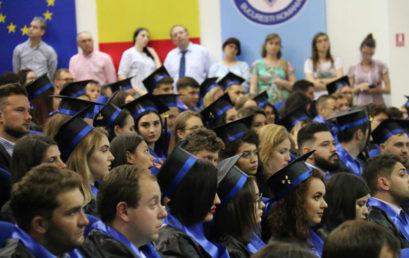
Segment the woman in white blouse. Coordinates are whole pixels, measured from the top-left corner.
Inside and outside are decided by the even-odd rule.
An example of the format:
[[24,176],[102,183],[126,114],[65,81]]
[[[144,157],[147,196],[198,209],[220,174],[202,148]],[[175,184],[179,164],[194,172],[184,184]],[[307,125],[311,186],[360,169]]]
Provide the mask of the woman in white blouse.
[[145,87],[142,82],[145,78],[149,75],[157,68],[161,66],[160,60],[156,52],[152,47],[148,47],[150,36],[149,31],[145,28],[137,28],[133,35],[133,42],[134,46],[126,50],[122,55],[119,66],[118,73],[118,79],[120,80],[128,78],[133,76],[131,82],[134,90],[140,95],[144,95],[147,91]]

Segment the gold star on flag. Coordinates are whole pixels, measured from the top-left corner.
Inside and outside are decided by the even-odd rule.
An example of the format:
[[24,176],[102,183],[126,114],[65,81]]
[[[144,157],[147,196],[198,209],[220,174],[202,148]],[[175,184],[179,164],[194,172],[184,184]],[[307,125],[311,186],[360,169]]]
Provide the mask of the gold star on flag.
[[28,35],[29,29],[25,24],[23,28],[21,28],[21,30],[22,36],[27,35]]
[[15,33],[16,29],[16,25],[14,23],[10,23],[7,27],[8,31],[8,33]]
[[47,20],[51,20],[52,18],[52,13],[48,10],[44,13],[43,14],[43,15],[46,21]]
[[47,2],[47,6],[54,6],[55,4],[55,0],[46,0]]
[[0,23],[5,23],[6,16],[1,13],[0,14]]

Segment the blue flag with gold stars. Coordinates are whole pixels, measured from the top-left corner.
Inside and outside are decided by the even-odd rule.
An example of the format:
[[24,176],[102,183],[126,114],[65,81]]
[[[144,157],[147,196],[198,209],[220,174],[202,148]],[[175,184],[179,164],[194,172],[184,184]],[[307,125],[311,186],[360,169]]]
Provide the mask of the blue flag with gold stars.
[[28,39],[27,35],[31,20],[36,16],[43,17],[47,22],[47,29],[45,34],[43,40],[54,48],[58,56],[58,68],[68,68],[68,63],[71,56],[77,53],[76,38],[76,21],[75,0],[0,0],[0,40],[1,44],[0,51],[0,74],[8,71],[12,71],[12,55],[15,47]]

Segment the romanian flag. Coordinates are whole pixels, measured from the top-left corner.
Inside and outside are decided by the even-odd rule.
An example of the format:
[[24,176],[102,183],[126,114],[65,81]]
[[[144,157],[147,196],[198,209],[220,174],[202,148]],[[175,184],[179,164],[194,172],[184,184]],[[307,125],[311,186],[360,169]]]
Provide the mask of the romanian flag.
[[151,38],[149,45],[155,49],[162,61],[163,61],[169,51],[175,47],[171,41],[169,33],[172,26],[176,24],[184,25],[188,29],[191,40],[196,43],[200,42],[199,19],[199,5],[198,0],[156,0],[152,1],[140,0],[121,0],[117,1],[105,0],[97,0],[97,12],[99,43],[100,50],[109,54],[112,58],[117,69],[122,53],[133,45],[133,34],[136,28],[140,27],[144,27],[149,30]]
[[0,75],[6,71],[12,71],[12,56],[14,48],[19,44],[27,40],[28,29],[32,20],[36,16],[43,17],[47,22],[47,30],[43,39],[47,43],[53,47],[57,53],[58,57],[58,67],[68,67],[68,63],[71,56],[77,53],[76,36],[76,21],[75,0],[0,0],[0,40],[1,44],[0,51]]

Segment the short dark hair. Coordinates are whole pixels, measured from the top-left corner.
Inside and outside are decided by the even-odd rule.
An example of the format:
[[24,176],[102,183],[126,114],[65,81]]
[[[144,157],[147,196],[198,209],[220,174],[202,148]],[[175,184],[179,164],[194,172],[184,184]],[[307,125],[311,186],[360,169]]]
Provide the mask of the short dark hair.
[[368,113],[370,117],[373,117],[378,115],[382,113],[387,114],[386,111],[387,111],[386,106],[382,104],[377,104],[373,103],[369,105],[368,106]]
[[11,72],[6,72],[2,74],[1,73],[0,80],[0,86],[8,84],[19,83],[20,79],[20,76],[19,78],[18,74]]
[[11,181],[14,183],[18,182],[29,170],[38,165],[41,164],[45,154],[50,146],[55,145],[57,146],[57,144],[51,137],[44,135],[39,134],[37,135],[31,135],[29,134],[17,140],[14,147],[13,152],[11,159],[10,165]]
[[323,250],[323,258],[359,258],[363,257],[370,258],[378,258],[383,247],[386,246],[394,253],[394,257],[398,257],[400,250],[400,243],[396,237],[383,227],[372,222],[361,220],[354,220],[345,222],[329,234],[325,242]]
[[304,93],[296,91],[296,92],[291,93],[285,102],[284,106],[282,110],[282,117],[283,117],[296,111],[306,112],[307,114],[307,108],[311,101]]
[[20,181],[13,185],[11,195],[10,206],[18,225],[24,230],[28,232],[31,226],[31,222],[34,217],[40,215],[48,219],[50,219],[54,210],[61,205],[57,199],[60,194],[76,189],[81,190],[81,178],[79,174],[71,170],[65,169],[61,169],[53,165],[47,164],[43,164],[30,170]]
[[23,86],[18,83],[11,83],[13,84],[8,84],[0,86],[0,109],[3,109],[6,104],[7,104],[6,101],[9,96],[16,95],[21,95],[28,96],[27,90],[26,90],[24,86]]
[[250,130],[242,137],[232,142],[227,142],[221,156],[224,158],[232,157],[232,156],[236,155],[239,149],[242,144],[247,143],[254,144],[258,149],[259,141],[258,136],[256,132],[251,130]]
[[293,88],[292,87],[293,92],[298,91],[305,93],[306,92],[310,89],[308,88],[314,88],[314,84],[308,80],[302,79],[303,80],[299,80],[294,83]]
[[186,77],[182,77],[177,80],[176,85],[177,90],[183,89],[189,87],[198,88],[200,87],[198,82],[193,78],[192,77],[184,76]]
[[389,117],[387,118],[396,119],[403,119],[403,113],[396,107],[391,106],[387,108],[385,113]]
[[396,164],[401,161],[400,157],[392,154],[382,154],[371,158],[367,161],[362,174],[363,177],[366,181],[372,194],[377,193],[377,179],[382,176],[383,177],[390,177],[391,174]]
[[54,74],[54,78],[52,79],[56,80],[60,78],[61,74],[65,72],[66,73],[70,73],[70,71],[66,68],[59,68],[59,70],[58,68]]
[[156,182],[156,178],[147,171],[141,169],[136,166],[128,165],[122,165],[113,169],[104,179],[100,186],[100,189],[97,196],[97,204],[99,213],[103,222],[108,223],[112,222],[116,216],[116,207],[119,202],[124,202],[129,206],[133,208],[137,208],[140,200],[140,182],[144,177]]
[[122,134],[115,137],[112,141],[110,145],[110,150],[113,155],[115,158],[112,162],[111,166],[113,167],[111,168],[119,167],[117,166],[128,164],[127,159],[127,152],[134,153],[136,148],[137,148],[142,141],[144,141],[142,137],[136,133],[129,133],[125,134]]
[[[184,225],[189,226],[203,221],[213,204],[217,189],[217,168],[212,165],[209,161],[203,160],[197,160],[196,162],[177,187],[168,204],[171,213]],[[166,189],[168,185],[172,182],[173,178],[170,174],[165,171],[158,174],[158,180],[161,190]]]
[[355,134],[358,130],[361,130],[364,134],[369,128],[369,122],[362,125],[356,127],[348,128],[344,130],[337,132],[337,137],[339,141],[339,142],[343,143],[346,142],[350,142],[353,138]]
[[20,70],[17,74],[19,77],[19,83],[22,85],[26,85],[27,80],[26,80],[27,75],[29,72],[33,72],[33,70],[29,69],[22,69],[24,70]]
[[285,242],[273,241],[266,246],[258,252],[251,257],[254,258],[308,258],[316,258],[316,256],[308,249],[294,242],[288,243],[290,242]]
[[315,140],[315,134],[321,132],[330,132],[329,128],[324,124],[314,122],[306,124],[303,128],[302,127],[298,133],[297,138],[297,144],[300,150],[302,146],[303,146],[306,142]]
[[183,147],[184,149],[193,154],[194,154],[202,150],[206,150],[212,152],[219,152],[224,149],[225,146],[222,140],[218,137],[217,136],[215,132],[206,128],[201,128],[195,130],[185,138],[185,144]]
[[326,192],[325,199],[329,207],[325,211],[323,218],[323,223],[328,231],[333,231],[337,226],[346,221],[356,219],[356,200],[370,194],[370,190],[366,183],[362,178],[350,173],[337,173],[331,177],[326,186]]
[[236,45],[237,51],[237,55],[238,57],[241,53],[241,45],[240,41],[236,38],[235,37],[231,37],[227,39],[226,39],[223,44],[222,46],[222,50],[224,50],[224,49],[227,45],[232,44]]
[[115,105],[121,108],[126,104],[125,101],[126,97],[127,97],[132,94],[127,91],[120,91],[114,95],[110,101],[110,103]]

